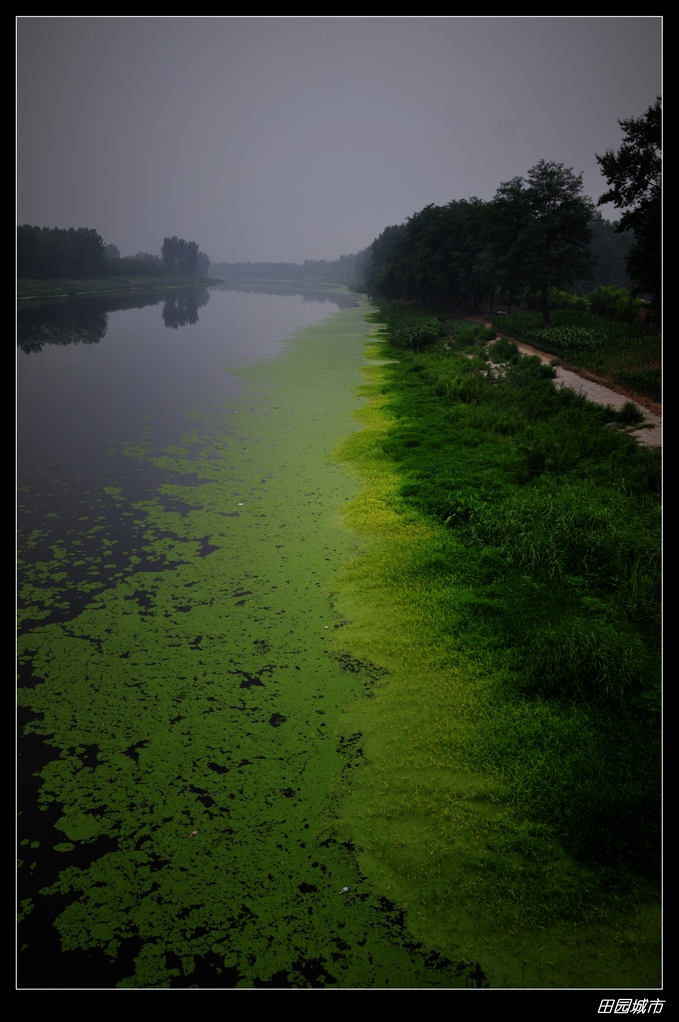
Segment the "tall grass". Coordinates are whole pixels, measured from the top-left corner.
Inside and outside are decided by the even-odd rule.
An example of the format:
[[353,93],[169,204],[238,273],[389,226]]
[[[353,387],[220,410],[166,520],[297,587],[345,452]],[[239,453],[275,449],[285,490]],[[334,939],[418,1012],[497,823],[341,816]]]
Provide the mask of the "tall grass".
[[445,336],[424,352],[383,345],[384,366],[380,402],[389,426],[380,433],[371,456],[390,466],[395,490],[388,499],[393,516],[434,530],[376,570],[376,583],[401,594],[421,622],[418,656],[434,670],[454,668],[485,682],[470,684],[469,697],[476,707],[461,734],[452,722],[457,751],[467,746],[470,763],[501,770],[504,781],[500,800],[524,813],[590,868],[599,870],[603,886],[628,885],[630,873],[656,878],[659,866],[660,548],[660,457],[615,428],[610,413],[569,392],[554,389],[551,369],[536,358],[518,358],[515,346],[504,341],[487,353],[486,338],[446,327]]

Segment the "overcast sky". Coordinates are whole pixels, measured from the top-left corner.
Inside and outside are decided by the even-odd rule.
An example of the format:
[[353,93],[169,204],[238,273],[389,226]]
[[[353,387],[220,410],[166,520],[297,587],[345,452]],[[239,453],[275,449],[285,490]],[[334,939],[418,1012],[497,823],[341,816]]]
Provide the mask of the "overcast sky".
[[606,188],[594,155],[620,146],[623,136],[617,120],[643,115],[661,92],[662,17],[611,17],[277,18],[17,17],[17,22],[17,223],[41,226],[94,228],[124,255],[159,251],[165,235],[195,240],[214,261],[295,261],[338,257],[364,249],[388,225],[401,223],[428,204],[473,197],[491,200],[500,183],[524,174],[542,158],[583,171],[584,191],[596,200]]

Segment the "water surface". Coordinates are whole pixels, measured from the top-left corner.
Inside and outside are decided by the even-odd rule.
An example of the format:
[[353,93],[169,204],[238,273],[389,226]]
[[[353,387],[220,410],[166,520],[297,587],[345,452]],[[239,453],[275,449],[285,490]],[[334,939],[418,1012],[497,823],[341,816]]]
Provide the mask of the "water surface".
[[475,963],[452,962],[406,938],[399,913],[373,892],[336,824],[336,781],[362,757],[360,734],[343,734],[343,711],[353,700],[369,698],[376,675],[370,665],[342,655],[327,641],[340,625],[332,611],[333,575],[352,550],[352,537],[339,526],[339,511],[356,489],[328,456],[351,428],[367,326],[360,306],[340,310],[326,296],[263,295],[221,289],[183,300],[172,295],[137,309],[59,307],[49,323],[33,308],[19,328],[18,387],[20,761],[19,980],[20,987],[305,986],[479,986],[484,979]]

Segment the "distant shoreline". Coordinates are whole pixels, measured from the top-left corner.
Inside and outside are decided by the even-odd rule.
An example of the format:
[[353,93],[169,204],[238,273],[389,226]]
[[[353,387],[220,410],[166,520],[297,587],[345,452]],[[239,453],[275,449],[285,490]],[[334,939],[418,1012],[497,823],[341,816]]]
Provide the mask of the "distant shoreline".
[[190,279],[192,278],[127,277],[119,278],[73,279],[17,280],[17,300],[52,298],[70,298],[85,294],[118,293],[206,287],[224,283],[221,279],[205,277]]

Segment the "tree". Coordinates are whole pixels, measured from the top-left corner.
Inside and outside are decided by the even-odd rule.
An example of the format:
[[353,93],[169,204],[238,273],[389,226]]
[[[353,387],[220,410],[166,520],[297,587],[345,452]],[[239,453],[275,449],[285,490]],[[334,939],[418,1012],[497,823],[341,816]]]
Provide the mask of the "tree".
[[385,228],[383,232],[370,245],[370,257],[365,277],[367,293],[372,296],[383,293],[382,280],[390,255],[391,249],[397,239],[405,230],[405,225],[392,225]]
[[610,202],[624,211],[618,224],[618,231],[630,229],[634,232],[635,240],[627,259],[628,272],[642,290],[652,295],[656,303],[660,303],[661,283],[661,174],[662,148],[661,101],[659,97],[642,117],[618,121],[626,136],[618,152],[607,150],[604,155],[596,158],[610,187],[598,200],[599,205]]
[[591,234],[590,223],[594,214],[594,203],[582,194],[582,177],[563,165],[542,160],[529,171],[526,179],[518,177],[501,184],[492,203],[489,226],[493,237],[492,243],[500,276],[515,291],[519,285],[540,294],[544,326],[550,327],[549,304],[549,289],[573,285],[575,280],[588,276],[593,261],[588,246]]
[[95,229],[81,228],[76,229],[70,228],[68,232],[72,255],[72,275],[77,278],[94,278],[106,276],[106,269],[105,248],[103,239]]
[[596,212],[591,224],[592,236],[589,247],[594,259],[594,267],[588,280],[577,281],[577,292],[583,294],[598,286],[602,285],[631,290],[633,285],[627,267],[627,259],[634,240],[633,231],[620,229],[619,224],[605,219],[600,212]]
[[94,229],[82,228],[75,229],[41,228],[23,225],[17,229],[17,276],[21,278],[56,279],[90,278],[103,277],[107,273],[103,239]]
[[483,248],[482,225],[485,202],[475,197],[468,200],[453,201],[444,206],[431,204],[409,218],[405,225],[388,227],[372,244],[372,265],[367,279],[368,293],[391,299],[416,301],[449,309],[476,311],[486,286],[478,260]]
[[195,278],[199,274],[199,269],[209,264],[209,259],[204,253],[200,253],[197,243],[172,236],[164,239],[161,249],[162,259],[166,273],[172,276]]

